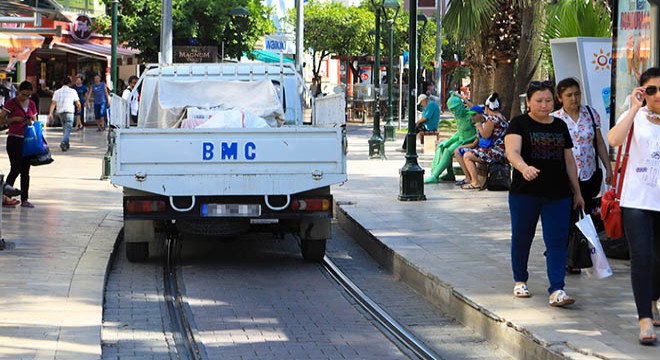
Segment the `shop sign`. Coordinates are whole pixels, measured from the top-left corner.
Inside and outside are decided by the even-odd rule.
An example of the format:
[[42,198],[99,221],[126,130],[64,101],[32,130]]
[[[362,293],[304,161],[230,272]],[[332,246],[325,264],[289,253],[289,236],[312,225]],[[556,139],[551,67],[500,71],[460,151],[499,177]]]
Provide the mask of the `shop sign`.
[[92,21],[90,17],[83,14],[79,14],[76,18],[70,25],[71,33],[74,39],[80,41],[84,41],[88,40],[91,36],[92,32]]
[[173,61],[176,63],[209,63],[216,62],[217,54],[217,47],[211,46],[173,46]]
[[277,53],[291,54],[295,54],[295,45],[293,41],[286,35],[264,35],[265,50]]

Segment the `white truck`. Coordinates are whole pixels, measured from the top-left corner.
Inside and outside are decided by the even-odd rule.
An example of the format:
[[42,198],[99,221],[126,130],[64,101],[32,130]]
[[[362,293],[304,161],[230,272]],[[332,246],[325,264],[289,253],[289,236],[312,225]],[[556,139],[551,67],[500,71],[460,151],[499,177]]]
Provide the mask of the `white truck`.
[[127,258],[131,261],[145,261],[149,256],[149,244],[155,241],[156,228],[166,222],[174,223],[180,232],[230,238],[248,232],[294,233],[300,237],[302,257],[311,261],[320,261],[325,253],[326,240],[330,237],[333,206],[330,186],[346,181],[346,140],[343,98],[340,94],[316,100],[316,109],[312,109],[311,122],[303,122],[303,101],[304,83],[293,67],[280,64],[244,63],[154,65],[148,68],[139,80],[140,95],[138,125],[130,126],[127,102],[114,94],[111,103],[109,146],[111,154],[110,178],[112,183],[123,188],[124,232]]

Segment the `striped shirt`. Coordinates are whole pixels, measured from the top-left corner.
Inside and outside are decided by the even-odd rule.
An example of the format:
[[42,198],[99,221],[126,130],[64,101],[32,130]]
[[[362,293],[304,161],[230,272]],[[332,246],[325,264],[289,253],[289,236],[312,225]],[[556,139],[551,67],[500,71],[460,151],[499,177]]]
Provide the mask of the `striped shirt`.
[[65,85],[59,89],[54,92],[52,100],[56,103],[56,113],[74,113],[76,108],[75,102],[80,100],[79,99],[77,92],[69,87]]

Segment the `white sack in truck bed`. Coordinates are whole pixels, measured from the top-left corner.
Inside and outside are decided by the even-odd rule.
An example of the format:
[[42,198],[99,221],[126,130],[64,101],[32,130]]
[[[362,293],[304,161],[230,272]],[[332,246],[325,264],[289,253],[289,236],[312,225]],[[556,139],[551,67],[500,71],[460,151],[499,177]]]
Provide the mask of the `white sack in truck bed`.
[[225,81],[221,80],[180,78],[147,77],[142,85],[139,127],[150,128],[170,128],[176,125],[186,107],[195,107],[208,109],[219,107],[227,109],[234,108],[244,109],[264,119],[270,124],[282,123],[284,117],[283,108],[275,88],[271,81],[267,79],[259,81]]

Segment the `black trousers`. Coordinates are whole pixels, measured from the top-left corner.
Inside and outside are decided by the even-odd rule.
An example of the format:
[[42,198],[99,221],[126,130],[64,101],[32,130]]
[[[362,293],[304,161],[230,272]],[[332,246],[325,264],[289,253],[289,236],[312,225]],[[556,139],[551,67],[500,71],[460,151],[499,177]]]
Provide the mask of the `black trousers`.
[[646,318],[652,318],[652,312],[651,301],[657,300],[660,296],[660,211],[655,211],[621,207],[625,238],[628,242],[631,256],[631,280],[633,292],[639,319]]
[[29,181],[29,176],[30,166],[29,162],[24,159],[22,155],[23,138],[14,136],[7,136],[6,148],[10,163],[10,171],[6,179],[6,183],[13,186],[17,177],[20,175],[20,187],[22,192],[21,197],[21,201],[23,202],[28,200]]
[[[415,129],[415,134],[417,134],[422,131],[427,131],[427,130],[424,124],[419,124]],[[402,145],[402,149],[407,150],[407,143],[408,137],[407,134]]]

